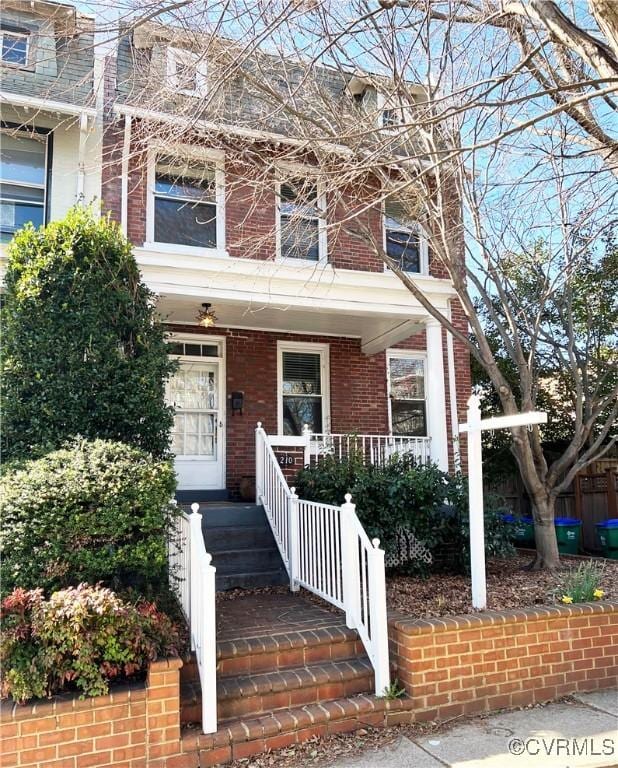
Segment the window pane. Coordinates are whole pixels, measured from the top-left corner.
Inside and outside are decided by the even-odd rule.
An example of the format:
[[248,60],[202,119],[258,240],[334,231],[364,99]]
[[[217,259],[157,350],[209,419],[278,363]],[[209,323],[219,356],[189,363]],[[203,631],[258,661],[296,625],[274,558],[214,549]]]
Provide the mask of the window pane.
[[413,358],[389,358],[390,384],[390,393],[391,397],[398,400],[425,398],[424,377],[424,360]]
[[212,248],[216,248],[217,244],[216,219],[216,206],[208,204],[191,203],[156,197],[155,202],[155,241],[158,242]]
[[426,426],[425,405],[425,401],[405,401],[391,400],[392,434],[402,434],[416,436],[427,436]]
[[11,239],[13,233],[30,221],[37,228],[44,223],[44,209],[42,205],[35,205],[23,203],[17,203],[2,201],[0,204],[0,231],[2,235],[2,242],[6,242]]
[[305,259],[315,261],[319,261],[319,233],[317,220],[294,219],[290,220],[287,216],[281,215],[281,256],[285,258]]
[[283,352],[283,395],[321,395],[321,357],[319,353],[305,353]]
[[322,397],[309,397],[283,396],[283,431],[285,435],[301,435],[305,424],[309,426],[310,430],[314,432],[322,432]]
[[44,190],[37,187],[27,187],[10,184],[0,184],[0,197],[4,200],[19,201],[44,204]]
[[419,239],[417,233],[412,233],[397,231],[387,230],[386,234],[387,246],[387,254],[398,263],[402,271],[420,273],[420,254]]
[[157,160],[155,176],[155,192],[168,196],[186,198],[203,202],[216,203],[215,171],[213,167],[195,162],[180,163],[177,158],[161,157]]
[[13,35],[7,32],[2,32],[2,61],[23,66],[27,65],[27,52],[28,38],[24,35]]
[[35,139],[18,137],[3,133],[0,142],[0,176],[3,181],[14,181],[26,184],[32,184],[45,185],[45,163],[46,141]]

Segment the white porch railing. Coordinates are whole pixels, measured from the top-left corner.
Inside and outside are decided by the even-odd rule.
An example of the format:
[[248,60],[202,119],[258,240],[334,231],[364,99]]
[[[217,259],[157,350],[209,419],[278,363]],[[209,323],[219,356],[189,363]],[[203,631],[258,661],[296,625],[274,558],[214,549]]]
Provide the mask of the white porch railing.
[[[290,589],[295,590],[302,586],[345,611],[347,627],[357,629],[374,669],[376,694],[381,695],[389,685],[389,665],[384,553],[379,547],[379,539],[369,540],[357,516],[349,493],[341,507],[298,499],[294,490],[290,489],[276,458],[268,436],[259,423],[256,432],[256,502],[263,505],[290,579]],[[278,438],[271,439],[279,445]]]
[[176,595],[189,626],[191,649],[195,652],[200,680],[202,704],[202,728],[204,733],[212,733],[217,730],[216,659],[215,567],[211,564],[212,556],[206,551],[202,530],[202,516],[199,512],[199,504],[193,503],[191,516],[183,513],[176,516],[168,551],[170,570],[170,584]]
[[330,455],[338,459],[345,459],[351,456],[356,456],[362,459],[364,463],[378,465],[386,463],[388,459],[397,454],[412,454],[418,463],[427,464],[431,459],[431,439],[427,437],[420,437],[400,435],[355,434],[331,433],[313,433],[305,430],[303,435],[309,439],[309,451],[310,461],[319,461],[321,457]]

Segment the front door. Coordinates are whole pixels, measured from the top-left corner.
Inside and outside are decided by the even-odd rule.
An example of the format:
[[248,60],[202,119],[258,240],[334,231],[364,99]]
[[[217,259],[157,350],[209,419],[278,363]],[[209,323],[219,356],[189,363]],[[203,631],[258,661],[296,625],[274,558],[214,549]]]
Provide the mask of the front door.
[[175,407],[174,427],[172,433],[172,450],[175,455],[175,466],[179,490],[204,489],[224,489],[223,403],[221,382],[223,361],[190,360],[179,358],[180,367],[167,384],[167,401]]

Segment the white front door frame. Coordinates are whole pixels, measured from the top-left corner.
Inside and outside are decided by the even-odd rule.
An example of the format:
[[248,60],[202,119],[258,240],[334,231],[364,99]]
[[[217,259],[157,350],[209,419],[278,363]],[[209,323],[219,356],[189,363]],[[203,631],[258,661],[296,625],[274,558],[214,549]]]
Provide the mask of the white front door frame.
[[226,488],[226,434],[227,428],[226,415],[227,411],[226,406],[227,401],[226,394],[226,337],[196,333],[171,333],[168,337],[168,342],[179,342],[199,344],[218,344],[220,354],[216,357],[202,357],[187,355],[169,355],[179,361],[180,366],[184,363],[207,364],[214,364],[218,370],[218,424],[217,433],[218,437],[219,465],[218,482],[211,486],[205,485],[179,485],[178,490],[221,490]]

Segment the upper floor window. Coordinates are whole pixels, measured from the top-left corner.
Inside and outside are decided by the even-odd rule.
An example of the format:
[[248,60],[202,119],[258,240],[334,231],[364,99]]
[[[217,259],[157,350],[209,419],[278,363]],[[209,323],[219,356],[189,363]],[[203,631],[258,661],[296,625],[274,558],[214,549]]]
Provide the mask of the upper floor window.
[[278,212],[278,253],[280,257],[313,261],[318,262],[326,257],[325,232],[322,221],[321,213],[324,209],[324,199],[319,193],[316,183],[305,178],[281,183],[279,189]]
[[391,431],[393,435],[427,436],[426,411],[425,362],[424,357],[403,352],[393,352],[388,354],[388,378],[390,410]]
[[211,249],[222,248],[223,230],[220,183],[217,179],[218,172],[215,164],[194,158],[186,160],[159,154],[154,161],[154,181],[151,186],[152,200],[149,224],[149,241]]
[[382,109],[380,117],[381,117],[381,128],[395,128],[403,124],[401,110],[391,107]]
[[207,89],[206,64],[196,53],[187,50],[169,47],[167,54],[167,74],[170,87],[182,94],[193,96],[204,96]]
[[20,32],[3,29],[0,32],[2,62],[8,64],[20,67],[25,67],[28,63],[29,41],[29,34]]
[[396,262],[402,271],[416,273],[426,273],[428,268],[427,242],[419,226],[405,211],[402,205],[396,201],[386,200],[384,207],[384,227],[385,249],[388,256]]
[[35,135],[30,133],[22,136],[15,133],[2,132],[0,138],[0,240],[7,243],[16,231],[30,221],[36,227],[43,225],[45,218],[47,163],[47,134]]

